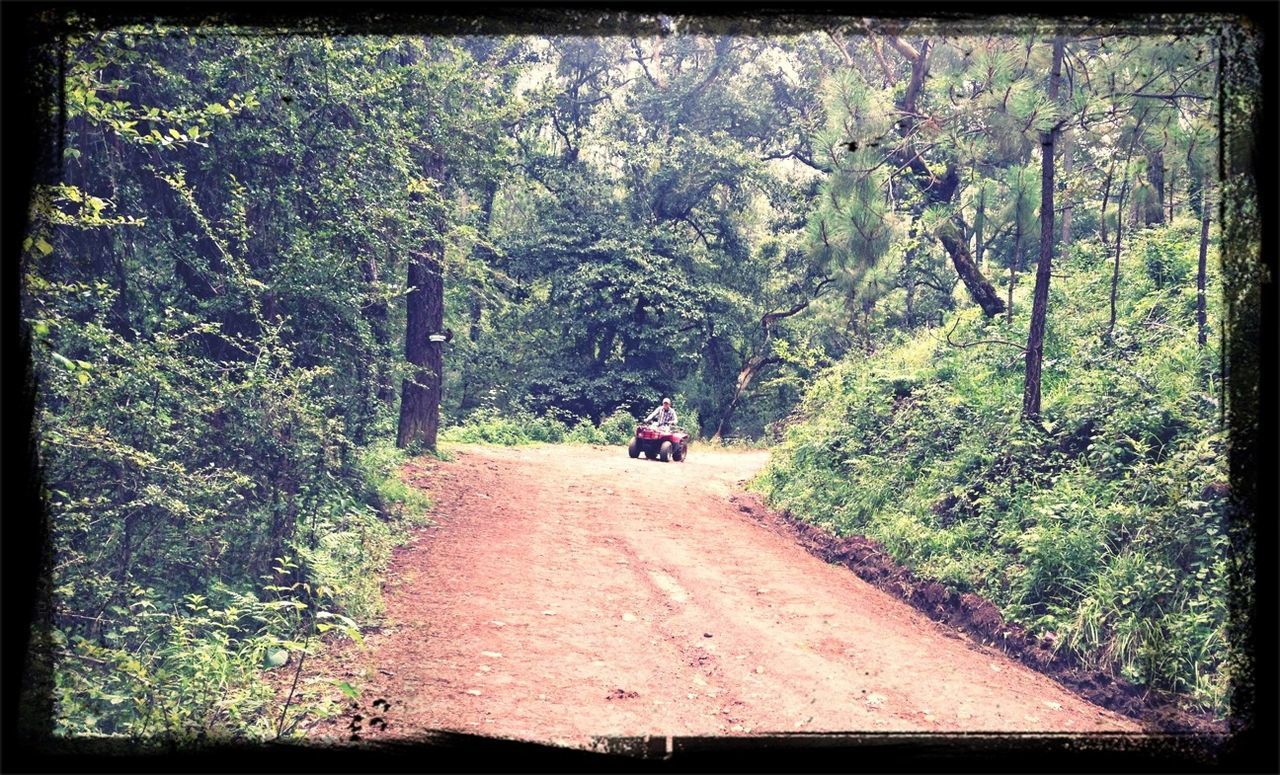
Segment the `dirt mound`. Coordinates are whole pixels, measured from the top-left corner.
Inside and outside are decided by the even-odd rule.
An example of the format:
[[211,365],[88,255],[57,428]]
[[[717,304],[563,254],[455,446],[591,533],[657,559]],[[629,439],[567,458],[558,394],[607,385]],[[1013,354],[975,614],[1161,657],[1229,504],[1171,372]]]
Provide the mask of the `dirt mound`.
[[756,494],[734,494],[731,499],[741,512],[781,533],[790,535],[808,552],[832,564],[846,566],[865,581],[905,601],[934,620],[962,630],[986,644],[998,648],[1028,666],[1051,677],[1093,703],[1143,722],[1155,731],[1206,734],[1227,734],[1227,725],[1207,714],[1191,713],[1179,707],[1175,696],[1139,687],[1102,671],[1085,668],[1068,651],[1055,649],[1055,640],[1049,637],[1038,638],[1017,624],[1006,622],[996,606],[976,594],[960,592],[939,582],[921,579],[895,561],[877,542],[862,536],[836,537],[787,513],[778,514],[767,508]]

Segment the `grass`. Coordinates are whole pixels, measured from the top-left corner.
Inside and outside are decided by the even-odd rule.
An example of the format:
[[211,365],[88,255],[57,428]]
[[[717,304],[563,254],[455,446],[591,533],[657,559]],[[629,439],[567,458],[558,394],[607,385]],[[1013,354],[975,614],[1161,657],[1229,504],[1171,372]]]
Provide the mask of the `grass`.
[[[1136,683],[1182,692],[1191,704],[1222,714],[1229,713],[1227,518],[1225,432],[1218,424],[1216,336],[1204,349],[1196,347],[1192,272],[1197,250],[1195,223],[1181,221],[1137,234],[1123,260],[1115,336],[1107,341],[1109,266],[1101,247],[1081,243],[1065,255],[1051,293],[1041,428],[1021,423],[1022,354],[1008,346],[951,347],[937,331],[923,330],[898,346],[836,364],[812,385],[801,408],[805,420],[792,427],[755,485],[775,505],[840,534],[860,534],[875,538],[915,573],[985,595],[1009,618],[1040,634],[1055,633],[1059,644],[1088,665],[1106,668]],[[984,318],[976,308],[960,309],[953,341],[1025,340],[1031,282],[1026,276],[1015,299],[1014,323]],[[1219,325],[1216,298],[1210,306],[1210,327]],[[1210,297],[1219,286],[1216,269],[1210,275]]]

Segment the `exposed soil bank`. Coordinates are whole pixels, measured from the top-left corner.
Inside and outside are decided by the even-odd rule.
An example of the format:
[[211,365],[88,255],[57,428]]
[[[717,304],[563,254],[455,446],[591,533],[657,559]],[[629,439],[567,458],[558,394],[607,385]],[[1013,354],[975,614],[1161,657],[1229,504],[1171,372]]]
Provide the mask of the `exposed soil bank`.
[[911,571],[898,564],[874,541],[863,536],[836,537],[787,513],[780,515],[767,508],[756,494],[736,494],[730,499],[746,514],[777,531],[793,537],[805,550],[825,561],[847,567],[865,581],[905,601],[934,620],[958,628],[990,646],[994,646],[1028,666],[1051,677],[1089,701],[1143,722],[1151,731],[1227,734],[1227,724],[1208,715],[1189,712],[1179,707],[1174,696],[1146,690],[1104,672],[1086,669],[1064,651],[1055,653],[1053,641],[1036,637],[1017,624],[1007,623],[995,605],[973,593],[960,593],[947,585],[917,578]]

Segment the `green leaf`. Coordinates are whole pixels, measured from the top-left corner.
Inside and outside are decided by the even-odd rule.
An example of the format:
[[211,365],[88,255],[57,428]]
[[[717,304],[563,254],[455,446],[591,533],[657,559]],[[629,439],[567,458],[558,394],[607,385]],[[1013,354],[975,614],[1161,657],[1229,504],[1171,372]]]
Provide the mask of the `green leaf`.
[[35,247],[37,248],[41,255],[49,255],[53,250],[53,246],[42,237],[35,240]]
[[359,692],[349,683],[345,681],[335,682],[336,686],[346,695],[353,700],[358,700]]

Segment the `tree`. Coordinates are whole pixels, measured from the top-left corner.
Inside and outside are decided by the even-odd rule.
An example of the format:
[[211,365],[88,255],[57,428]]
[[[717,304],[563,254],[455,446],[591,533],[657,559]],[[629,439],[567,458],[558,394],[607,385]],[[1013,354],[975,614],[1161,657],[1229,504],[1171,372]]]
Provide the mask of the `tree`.
[[402,381],[397,443],[401,449],[417,442],[430,451],[436,447],[444,382],[444,346],[453,333],[444,326],[445,304],[446,247],[463,217],[459,200],[465,198],[466,181],[479,178],[481,186],[490,185],[492,176],[465,172],[487,168],[484,159],[503,154],[502,126],[509,123],[508,109],[519,101],[509,92],[513,82],[508,70],[520,60],[509,42],[497,44],[498,51],[490,51],[490,45],[472,40],[411,39],[404,41],[401,51],[401,74],[412,101],[405,106],[405,118],[414,124],[414,138],[409,142],[410,154],[421,173],[409,184],[410,204],[414,217],[409,253],[404,354],[410,369]]
[[445,221],[442,203],[428,199],[427,190],[443,188],[444,179],[444,159],[439,153],[431,150],[423,166],[423,180],[411,196],[411,203],[429,211],[426,229],[414,235],[415,247],[409,258],[406,304],[407,309],[404,350],[406,359],[414,368],[403,381],[396,445],[403,448],[418,440],[428,449],[435,450],[439,425],[439,410],[443,384],[444,312],[444,240]]
[[[1062,121],[1049,125],[1040,135],[1042,173],[1040,218],[1041,222],[1040,250],[1025,359],[1024,396],[1022,414],[1024,419],[1034,421],[1039,419],[1041,406],[1041,373],[1043,358],[1044,335],[1048,309],[1048,294],[1051,277],[1054,239],[1054,143]],[[1065,40],[1058,34],[1053,40],[1053,54],[1048,91],[1050,101],[1057,102]]]

